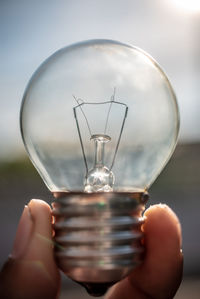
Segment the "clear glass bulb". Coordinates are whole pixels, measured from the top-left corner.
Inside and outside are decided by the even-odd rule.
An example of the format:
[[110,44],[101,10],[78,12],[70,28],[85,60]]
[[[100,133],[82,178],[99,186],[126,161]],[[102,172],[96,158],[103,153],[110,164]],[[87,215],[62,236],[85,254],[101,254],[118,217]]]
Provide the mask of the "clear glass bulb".
[[166,76],[157,63],[142,50],[119,42],[107,40],[91,40],[72,45],[60,50],[47,59],[32,76],[24,94],[21,110],[21,131],[25,146],[33,163],[49,189],[54,193],[53,214],[55,218],[54,229],[55,254],[58,265],[69,277],[85,286],[89,293],[97,296],[103,295],[110,286],[130,273],[143,259],[144,245],[141,241],[143,234],[141,229],[144,219],[141,215],[148,196],[146,192],[166,164],[175,147],[179,128],[179,114],[174,92]]
[[179,116],[175,96],[171,86],[165,74],[154,60],[140,49],[119,42],[107,40],[90,40],[69,46],[58,51],[46,60],[33,75],[26,89],[21,109],[21,129],[24,142],[31,159],[47,186],[53,192],[68,191],[95,192],[131,192],[148,189],[159,174],[173,152],[177,138],[179,126]]

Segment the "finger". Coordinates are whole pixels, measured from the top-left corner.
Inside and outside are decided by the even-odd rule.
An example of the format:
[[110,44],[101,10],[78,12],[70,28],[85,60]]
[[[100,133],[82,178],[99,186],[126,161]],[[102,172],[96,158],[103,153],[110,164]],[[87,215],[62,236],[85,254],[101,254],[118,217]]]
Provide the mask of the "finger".
[[22,299],[43,298],[55,299],[58,291],[60,278],[58,270],[55,263],[53,254],[52,231],[51,223],[52,223],[51,209],[46,203],[40,200],[32,200],[24,209],[22,216],[20,220],[11,256],[0,274],[0,298],[18,299],[18,298]]
[[110,291],[107,298],[111,299],[115,298],[116,299],[120,298],[127,299],[133,298],[137,299],[150,298],[166,299],[173,298],[180,284],[182,277],[183,259],[181,249],[181,231],[180,224],[177,217],[171,209],[165,205],[156,205],[149,208],[145,213],[146,219],[145,223],[143,227],[145,237],[144,238],[146,253],[144,261],[141,266],[140,266],[133,271],[130,276],[117,284]]

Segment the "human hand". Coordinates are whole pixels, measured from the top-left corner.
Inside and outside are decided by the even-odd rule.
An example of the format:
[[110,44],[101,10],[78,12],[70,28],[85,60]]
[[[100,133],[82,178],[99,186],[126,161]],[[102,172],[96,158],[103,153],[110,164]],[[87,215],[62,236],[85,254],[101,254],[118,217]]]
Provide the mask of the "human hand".
[[[32,200],[24,209],[22,216],[20,220],[12,253],[0,274],[0,298],[5,299],[54,299],[58,297],[60,286],[60,278],[59,271],[55,263],[53,253],[52,231],[51,222],[51,210],[47,203],[40,200]],[[164,205],[156,205],[151,207],[145,212],[146,220],[143,228],[145,236],[144,240],[146,249],[146,254],[144,263],[133,271],[129,276],[112,287],[106,295],[106,299],[129,299],[133,298],[138,299],[145,299],[149,298],[158,299],[168,299],[173,298],[180,284],[182,276],[182,270],[181,235],[181,231],[179,222],[176,216],[168,206]]]
[[159,204],[160,205],[155,205],[146,210],[145,214],[146,218],[143,228],[145,236],[144,242],[146,250],[145,258],[143,263],[131,273],[128,277],[121,281],[111,288],[106,297],[106,299],[151,299],[172,299],[178,289],[182,279],[183,261],[183,257],[181,249],[182,242],[181,233],[181,229],[179,221],[175,214],[167,205]]
[[0,298],[5,299],[55,299],[58,295],[60,284],[60,274],[54,260],[52,236],[52,221],[51,210],[48,204],[40,200],[31,200],[29,204],[25,207],[20,220],[17,231],[12,252],[2,270],[0,274]]

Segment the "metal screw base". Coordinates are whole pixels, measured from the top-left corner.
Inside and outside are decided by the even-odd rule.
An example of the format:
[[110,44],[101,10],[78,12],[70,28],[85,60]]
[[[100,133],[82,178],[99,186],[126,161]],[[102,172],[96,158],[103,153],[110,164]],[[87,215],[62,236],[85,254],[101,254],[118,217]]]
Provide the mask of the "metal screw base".
[[[141,242],[143,235],[141,231],[141,226],[145,221],[141,216],[145,203],[148,198],[148,194],[141,192],[134,193],[60,193],[53,204],[53,214],[55,218],[54,228],[55,232],[55,256],[59,267],[70,278],[86,286],[86,289],[93,295],[99,296],[99,284],[109,286],[102,288],[104,294],[108,287],[128,275],[143,259],[144,248]],[[90,286],[96,286],[98,293],[95,294],[95,290]]]

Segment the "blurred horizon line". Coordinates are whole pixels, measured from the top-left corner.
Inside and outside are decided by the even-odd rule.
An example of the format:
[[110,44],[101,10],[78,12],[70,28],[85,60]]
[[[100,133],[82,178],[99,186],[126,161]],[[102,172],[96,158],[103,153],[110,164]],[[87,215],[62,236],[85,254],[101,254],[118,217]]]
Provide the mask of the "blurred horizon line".
[[[15,147],[15,151],[13,151],[13,146],[9,147],[7,147],[3,150],[0,149],[0,164],[10,162],[18,161],[22,161],[29,157],[29,156],[24,147],[22,146]],[[175,150],[180,147],[194,146],[200,146],[200,140],[180,140],[182,139],[178,140]],[[173,156],[174,152],[172,155]]]

